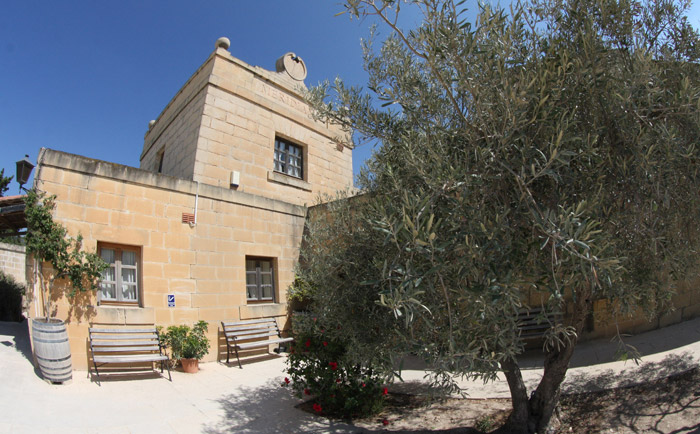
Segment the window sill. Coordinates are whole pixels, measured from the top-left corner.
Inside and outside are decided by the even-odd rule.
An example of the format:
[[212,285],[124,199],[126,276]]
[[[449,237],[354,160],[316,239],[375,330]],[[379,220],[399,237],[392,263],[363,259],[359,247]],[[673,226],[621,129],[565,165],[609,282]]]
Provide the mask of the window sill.
[[98,305],[99,308],[121,308],[134,309],[141,308],[141,306],[137,303],[130,303],[108,302],[103,302]]
[[268,171],[267,180],[271,182],[275,182],[296,188],[306,191],[312,191],[311,184],[301,179],[296,178],[273,171]]
[[152,307],[140,307],[136,305],[132,306],[100,305],[96,309],[96,314],[92,321],[93,323],[110,324],[155,324],[155,309]]
[[256,304],[250,304],[243,306],[239,306],[240,320],[260,318],[283,316],[287,314],[287,303],[258,303]]

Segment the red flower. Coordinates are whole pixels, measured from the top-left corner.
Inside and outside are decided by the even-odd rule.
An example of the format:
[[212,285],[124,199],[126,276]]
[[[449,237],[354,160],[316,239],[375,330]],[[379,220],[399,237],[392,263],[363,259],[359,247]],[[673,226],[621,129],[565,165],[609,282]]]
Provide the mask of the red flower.
[[364,382],[361,384],[361,388],[362,386],[363,388],[367,386],[366,385]]
[[313,406],[313,410],[319,413],[322,411],[322,408],[320,404],[316,403],[314,403]]
[[336,383],[341,383],[342,379],[341,381],[341,378],[338,378],[336,381]]
[[389,425],[390,422],[386,419],[385,418],[382,422],[382,423],[384,426]]
[[324,347],[328,345],[328,342],[324,341],[322,343]]
[[333,394],[329,396],[331,397],[329,398],[335,398],[335,395]]
[[338,365],[337,362],[329,362],[329,366],[330,366],[332,370],[337,370]]
[[311,343],[310,339],[309,341],[308,339],[305,343],[305,345],[307,348],[310,347]]
[[309,389],[307,388],[304,389],[304,394],[306,395],[310,395],[311,393]]
[[384,387],[382,393],[383,395],[387,395],[388,393],[388,388]]
[[290,381],[288,377],[285,377],[284,380],[285,383],[288,384],[290,383]]

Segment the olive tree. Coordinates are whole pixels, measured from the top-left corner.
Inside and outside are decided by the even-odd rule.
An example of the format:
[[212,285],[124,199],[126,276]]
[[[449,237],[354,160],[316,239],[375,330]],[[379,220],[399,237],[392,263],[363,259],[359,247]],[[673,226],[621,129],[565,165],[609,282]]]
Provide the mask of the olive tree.
[[[345,10],[355,18],[373,14],[391,33],[375,47],[372,38],[365,43],[365,67],[369,74],[367,89],[347,87],[340,79],[311,90],[308,96],[319,118],[342,124],[359,139],[381,144],[358,179],[363,195],[335,202],[310,218],[300,273],[315,288],[311,310],[320,320],[343,325],[328,331],[348,341],[358,360],[385,355],[382,366],[391,370],[391,358],[407,353],[417,354],[432,364],[435,382],[450,385],[455,375],[491,380],[501,371],[510,386],[513,408],[506,430],[543,433],[548,428],[574,348],[596,300],[609,299],[613,317],[642,312],[651,318],[668,309],[675,282],[697,268],[699,197],[700,78],[698,35],[683,16],[689,3],[676,1],[578,0],[535,0],[511,5],[510,9],[434,0],[397,1],[348,0]],[[528,394],[516,359],[525,347],[517,325],[517,313],[528,306],[525,292],[539,292],[544,312],[566,312],[563,323],[552,322],[544,340],[544,376],[535,390]],[[400,29],[400,8],[421,8],[424,20],[416,29]],[[467,5],[477,11],[471,20]]]

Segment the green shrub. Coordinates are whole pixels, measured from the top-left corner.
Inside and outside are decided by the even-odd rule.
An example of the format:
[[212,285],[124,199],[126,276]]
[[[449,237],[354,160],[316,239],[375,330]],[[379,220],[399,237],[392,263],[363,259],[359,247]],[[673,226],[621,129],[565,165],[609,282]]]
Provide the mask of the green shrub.
[[314,286],[300,275],[296,273],[294,280],[292,284],[288,290],[288,298],[290,301],[303,303],[304,302],[308,302],[312,297],[315,290]]
[[25,292],[25,286],[15,281],[13,277],[0,271],[0,321],[14,321],[19,322],[23,320],[22,311],[22,299]]
[[320,413],[347,418],[369,416],[381,411],[387,391],[380,376],[370,367],[355,363],[349,360],[345,344],[328,333],[328,328],[318,322],[316,318],[306,314],[295,314],[293,318],[294,345],[290,351],[287,372],[292,379],[286,378],[283,386],[290,384],[297,397],[312,399],[314,411]]
[[173,326],[169,326],[166,331],[162,334],[162,327],[158,328],[162,341],[170,351],[171,357],[174,361],[184,358],[192,358],[200,360],[208,353],[209,345],[209,341],[205,334],[208,329],[208,322],[200,320],[192,329],[188,325]]

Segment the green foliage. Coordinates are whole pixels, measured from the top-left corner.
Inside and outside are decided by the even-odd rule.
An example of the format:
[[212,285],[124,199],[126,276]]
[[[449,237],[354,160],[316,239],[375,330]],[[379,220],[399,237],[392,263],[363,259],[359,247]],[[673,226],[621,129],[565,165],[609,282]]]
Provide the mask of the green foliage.
[[304,302],[312,298],[315,289],[310,283],[303,279],[300,275],[296,274],[294,280],[292,284],[289,288],[287,293],[290,301]]
[[9,185],[13,178],[13,176],[5,177],[4,174],[4,169],[0,169],[0,197],[3,197],[5,194],[9,189]]
[[347,418],[368,416],[379,413],[383,407],[387,391],[383,384],[383,378],[369,366],[354,362],[353,357],[348,357],[347,343],[338,339],[338,334],[333,332],[343,328],[338,324],[324,324],[314,317],[304,314],[295,314],[293,318],[293,327],[295,342],[287,361],[287,371],[291,379],[291,386],[298,398],[309,398],[313,401],[315,410],[320,413]]
[[0,270],[0,321],[14,321],[19,322],[23,320],[22,309],[23,297],[26,290],[23,284],[17,283],[13,277]]
[[200,320],[191,329],[188,325],[170,326],[167,328],[166,332],[162,333],[162,327],[158,328],[161,339],[165,346],[170,349],[171,358],[176,361],[182,358],[192,358],[200,360],[208,353],[209,347],[209,341],[205,334],[208,329],[208,322]]
[[[687,1],[541,0],[513,4],[509,12],[489,5],[480,5],[474,20],[469,19],[463,2],[347,0],[346,9],[355,16],[376,15],[393,33],[375,50],[371,40],[365,44],[365,67],[369,74],[368,90],[346,87],[340,79],[311,90],[308,96],[318,118],[339,123],[361,140],[382,142],[358,180],[365,194],[353,203],[325,207],[326,217],[311,220],[303,252],[302,278],[322,289],[313,296],[312,313],[342,320],[355,358],[376,357],[368,348],[378,348],[382,367],[391,355],[415,353],[432,363],[436,383],[449,385],[453,375],[491,379],[505,366],[515,366],[523,348],[515,318],[529,292],[539,293],[546,311],[568,311],[566,324],[552,328],[545,338],[547,373],[524,411],[533,417],[519,429],[544,431],[574,346],[595,299],[609,298],[617,316],[642,310],[651,318],[668,309],[674,282],[697,271],[700,159],[697,139],[700,135],[700,40],[685,16]],[[420,27],[405,32],[395,24],[400,7],[419,7],[425,19]],[[520,402],[527,399],[519,372],[508,369],[510,386]]]
[[50,306],[54,283],[58,279],[67,278],[71,285],[68,295],[72,298],[77,293],[96,289],[102,272],[109,266],[95,253],[82,250],[82,237],[79,233],[75,239],[69,236],[65,227],[54,220],[52,214],[55,208],[55,196],[47,196],[42,192],[33,189],[28,191],[25,201],[25,213],[27,222],[26,251],[34,257],[43,268],[44,261],[53,266],[48,279],[42,270],[39,274],[42,284],[45,315],[47,319],[51,311]]
[[482,432],[490,432],[494,427],[494,421],[492,417],[488,415],[478,418],[475,425],[476,429]]

